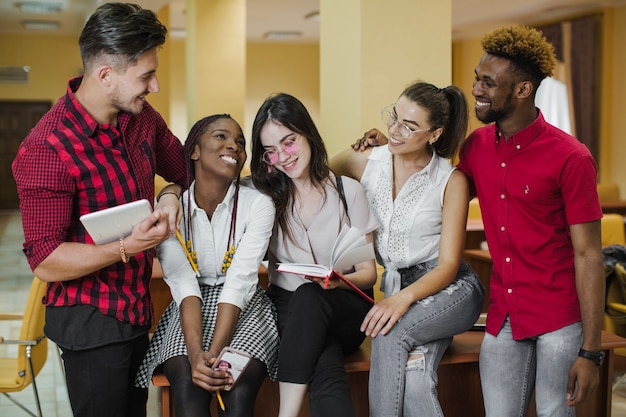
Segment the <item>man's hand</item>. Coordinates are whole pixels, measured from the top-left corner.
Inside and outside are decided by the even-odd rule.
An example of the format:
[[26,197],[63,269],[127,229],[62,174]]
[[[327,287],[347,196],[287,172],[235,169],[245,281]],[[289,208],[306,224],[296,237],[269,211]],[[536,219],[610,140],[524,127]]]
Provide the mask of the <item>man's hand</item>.
[[169,227],[167,214],[157,209],[152,212],[150,216],[134,227],[130,235],[124,239],[125,243],[125,251],[129,256],[133,256],[142,251],[153,248],[165,240],[169,237]]
[[358,139],[355,143],[350,146],[356,151],[363,151],[370,147],[380,146],[388,143],[388,138],[381,132],[377,129],[374,128],[365,132],[362,138]]
[[592,392],[596,389],[599,384],[599,367],[593,362],[587,359],[578,357],[569,371],[566,402],[568,406],[573,406],[582,403],[588,399]]

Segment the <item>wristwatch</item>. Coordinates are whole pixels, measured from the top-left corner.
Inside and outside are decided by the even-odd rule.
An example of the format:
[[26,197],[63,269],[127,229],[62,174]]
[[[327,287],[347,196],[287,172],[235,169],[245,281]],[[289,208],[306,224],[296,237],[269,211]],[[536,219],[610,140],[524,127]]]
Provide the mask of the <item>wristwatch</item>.
[[602,365],[603,362],[605,357],[605,353],[604,351],[594,352],[582,349],[579,349],[578,356],[592,361],[598,366]]

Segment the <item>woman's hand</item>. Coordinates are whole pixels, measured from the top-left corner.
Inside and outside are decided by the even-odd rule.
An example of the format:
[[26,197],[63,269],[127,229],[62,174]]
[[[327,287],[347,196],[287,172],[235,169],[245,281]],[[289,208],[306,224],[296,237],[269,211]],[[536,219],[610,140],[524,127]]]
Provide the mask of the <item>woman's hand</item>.
[[401,291],[394,295],[377,302],[370,310],[363,321],[360,330],[368,336],[375,337],[379,334],[386,335],[400,318],[406,313],[413,301],[409,298],[405,292]]
[[340,284],[340,280],[337,278],[328,278],[312,276],[305,276],[305,278],[319,285],[323,288],[328,290],[338,288]]
[[212,367],[216,360],[216,356],[209,352],[203,352],[189,359],[191,367],[192,376],[192,380],[194,384],[210,392],[213,392],[223,390],[233,384],[232,376],[230,373],[212,369]]

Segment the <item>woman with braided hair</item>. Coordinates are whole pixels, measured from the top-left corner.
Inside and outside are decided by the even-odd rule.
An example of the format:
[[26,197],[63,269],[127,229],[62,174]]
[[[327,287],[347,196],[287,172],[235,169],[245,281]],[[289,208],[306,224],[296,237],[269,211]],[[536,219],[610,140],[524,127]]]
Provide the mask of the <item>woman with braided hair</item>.
[[[273,304],[258,284],[258,267],[266,252],[274,221],[275,210],[272,201],[254,188],[249,180],[238,178],[246,158],[245,140],[240,126],[228,115],[221,114],[207,117],[197,122],[191,130],[185,144],[185,156],[188,166],[188,188],[181,196],[183,211],[179,238],[171,237],[160,245],[157,251],[164,273],[165,282],[169,285],[174,299],[160,320],[137,378],[138,385],[146,387],[155,368],[161,366],[171,385],[176,416],[209,416],[212,396],[220,391],[228,416],[252,416],[257,393],[266,375],[275,377],[278,346],[278,333]],[[230,391],[222,391],[233,383],[230,373],[212,369],[216,359],[225,345],[252,355],[252,360]],[[227,415],[222,408],[218,406],[218,415]]]

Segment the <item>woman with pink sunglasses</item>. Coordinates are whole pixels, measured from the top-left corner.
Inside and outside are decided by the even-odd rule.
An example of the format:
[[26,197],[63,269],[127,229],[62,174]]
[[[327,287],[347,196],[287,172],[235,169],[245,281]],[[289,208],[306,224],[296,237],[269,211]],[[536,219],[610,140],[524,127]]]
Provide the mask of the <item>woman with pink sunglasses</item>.
[[[303,103],[286,93],[268,97],[259,110],[253,123],[251,169],[253,182],[260,191],[271,197],[276,208],[276,219],[269,247],[269,286],[267,293],[276,306],[281,337],[278,366],[280,401],[279,417],[297,416],[307,390],[310,394],[310,412],[313,417],[335,415],[347,417],[354,416],[343,358],[344,354],[357,350],[365,337],[358,328],[372,305],[342,280],[336,279],[327,280],[280,272],[276,270],[278,263],[289,262],[329,265],[333,244],[342,230],[352,226],[371,243],[372,233],[379,225],[369,207],[363,187],[351,178],[338,178],[329,170],[327,153],[322,139]],[[372,296],[372,287],[376,280],[376,267],[373,259],[353,266],[352,270],[342,271],[346,279]]]

